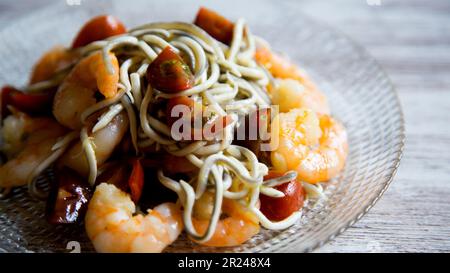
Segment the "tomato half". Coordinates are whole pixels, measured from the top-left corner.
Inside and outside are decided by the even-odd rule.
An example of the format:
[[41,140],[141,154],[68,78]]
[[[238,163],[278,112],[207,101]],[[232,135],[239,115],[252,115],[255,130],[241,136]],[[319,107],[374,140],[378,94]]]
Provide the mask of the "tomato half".
[[[175,111],[173,114],[172,112],[176,106],[184,106],[188,108],[191,116],[190,117],[192,120],[194,112],[194,107],[197,107],[195,101],[186,96],[178,96],[168,100],[166,110],[166,119],[169,126],[169,127],[173,125],[174,122],[180,118],[188,118],[186,117],[182,117],[172,116],[172,114],[176,115]],[[198,111],[201,111],[201,106],[200,104]],[[179,109],[182,110],[184,109]]]
[[52,100],[53,102],[54,91],[45,91],[41,93],[25,93],[13,87],[9,86],[4,86],[1,91],[1,108],[3,117],[7,112],[7,105],[13,106],[19,110],[26,113],[31,114],[38,114],[48,112],[51,108]]
[[234,24],[230,21],[219,14],[213,11],[203,7],[201,7],[198,12],[194,24],[198,26],[204,30],[213,37],[218,40],[226,44],[229,44],[233,38]]
[[62,169],[57,171],[55,176],[56,178],[56,185],[51,191],[47,202],[46,211],[46,217],[48,222],[52,224],[70,224],[79,222],[83,220],[92,192],[90,185],[81,177],[73,171],[67,168]]
[[84,25],[79,32],[73,42],[72,48],[82,47],[92,42],[105,39],[114,36],[126,33],[126,29],[123,23],[116,18],[110,15],[102,15],[93,18]]
[[[296,180],[292,180],[292,181],[285,183],[274,188],[284,193],[286,196],[279,198],[270,197],[265,195],[260,194],[260,201],[261,205],[260,209],[263,214],[269,219],[273,221],[280,221],[288,217],[293,213],[299,210],[303,207],[304,199],[305,196],[303,188],[300,182]],[[265,178],[265,180],[282,176],[283,174],[271,171]]]
[[145,158],[141,158],[141,162],[145,169],[155,169],[159,168],[163,169],[164,173],[171,175],[179,174],[184,173],[189,173],[194,171],[198,169],[197,167],[192,164],[189,160],[184,157],[180,157],[169,154],[153,153],[155,154],[150,154]]
[[131,193],[131,197],[134,202],[137,203],[141,197],[144,184],[144,172],[141,164],[139,159],[133,159],[132,164],[132,169],[131,174],[129,178],[128,183]]
[[169,46],[167,46],[150,65],[147,70],[147,78],[151,85],[153,87],[160,91],[168,93],[177,93],[183,91],[192,87],[194,83],[194,77],[189,67],[177,53]]

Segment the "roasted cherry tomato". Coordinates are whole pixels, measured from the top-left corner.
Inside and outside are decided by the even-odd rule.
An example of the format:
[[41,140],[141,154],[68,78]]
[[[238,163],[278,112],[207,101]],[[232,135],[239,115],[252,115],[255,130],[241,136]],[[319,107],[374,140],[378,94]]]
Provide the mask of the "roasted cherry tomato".
[[259,160],[264,163],[270,163],[270,154],[266,151],[261,151],[261,145],[268,145],[270,141],[271,108],[260,108],[246,115],[242,116],[239,123],[239,127],[235,131],[234,144],[245,147],[249,149],[257,155]]
[[1,95],[1,108],[3,117],[7,111],[7,105],[13,106],[19,110],[26,113],[31,114],[38,114],[48,112],[50,111],[52,102],[53,101],[54,91],[50,90],[39,93],[30,93],[28,94],[21,91],[10,86],[6,86],[2,88]]
[[64,168],[56,172],[56,186],[51,192],[47,203],[46,214],[48,221],[53,224],[69,224],[78,222],[84,218],[84,215],[87,209],[87,204],[91,197],[91,186],[75,172],[67,168]]
[[142,194],[142,190],[144,185],[144,172],[141,164],[139,159],[133,159],[132,162],[132,169],[131,174],[128,180],[128,184],[131,192],[131,196],[132,200],[136,203],[138,202]]
[[199,169],[195,166],[188,160],[184,157],[179,157],[169,154],[156,153],[140,160],[142,164],[146,169],[155,169],[162,168],[164,172],[170,175],[182,173],[187,173],[192,172]]
[[160,183],[157,174],[157,168],[149,168],[145,167],[144,162],[144,158],[142,158],[141,163],[144,168],[144,173],[145,181],[140,202],[139,203],[140,210],[145,212],[149,209],[152,209],[156,206],[162,203],[167,202],[171,202],[176,203],[178,199],[177,194]]
[[270,128],[271,108],[259,108],[254,111],[250,112],[249,114],[242,116],[240,124],[241,127],[237,129],[240,130],[236,133],[240,133],[243,135],[236,135],[236,139],[240,140],[251,141],[259,141],[266,138],[266,134],[270,133]]
[[203,134],[206,139],[210,139],[220,134],[227,126],[231,124],[233,120],[231,115],[227,115],[220,117],[216,118],[211,122],[204,126],[203,130]]
[[[191,115],[192,115],[194,111],[194,107],[198,107],[200,108],[196,111],[202,112],[202,107],[200,103],[196,105],[195,101],[186,96],[177,96],[179,97],[175,97],[168,100],[166,110],[166,117],[169,127],[173,125],[174,122],[180,118],[182,118],[182,116],[172,116],[172,111],[175,107],[179,105],[186,106],[188,107]],[[173,113],[174,115],[177,113]]]
[[118,162],[109,163],[104,169],[97,179],[97,184],[104,183],[112,184],[121,190],[125,192],[129,192],[132,200],[136,203],[138,202],[141,196],[144,185],[144,171],[141,163],[141,159],[135,158],[130,158],[132,159],[117,161]]
[[[166,115],[167,123],[171,129],[173,125],[178,120],[182,119],[183,123],[183,126],[177,129],[174,133],[179,134],[179,139],[190,140],[195,139],[195,137],[203,137],[203,127],[197,127],[196,128],[197,124],[203,125],[207,120],[203,117],[203,112],[204,108],[202,104],[193,100],[186,96],[180,96],[169,99],[166,108]],[[187,106],[188,113],[185,109],[178,109],[183,112],[173,112],[174,108],[180,105]],[[190,128],[190,134],[187,134],[186,128],[184,128],[184,124],[189,124]]]
[[128,179],[129,177],[130,171],[127,164],[122,162],[116,162],[112,163],[108,163],[107,167],[103,166],[103,169],[100,175],[97,177],[96,182],[97,185],[101,183],[106,183],[115,185],[116,187],[125,192],[129,191]]
[[79,32],[73,42],[72,47],[75,48],[84,46],[92,42],[105,39],[109,37],[118,35],[126,33],[126,29],[123,23],[116,18],[110,15],[102,15],[93,18],[84,25]]
[[8,86],[4,86],[1,90],[0,99],[1,106],[0,108],[2,117],[4,117],[6,115],[8,102],[10,93],[14,90],[14,89]]
[[197,15],[194,23],[216,39],[228,45],[231,41],[233,36],[234,25],[232,22],[213,11],[203,7],[201,7]]
[[177,55],[170,46],[167,46],[150,65],[147,70],[147,79],[154,88],[167,93],[177,93],[192,87],[194,83],[194,77],[189,67],[178,54]]
[[[191,137],[194,137],[196,132],[195,130],[199,130],[198,135],[203,137],[207,139],[210,139],[217,135],[221,133],[223,129],[232,123],[232,117],[229,115],[220,118],[216,118],[210,121],[207,120],[207,118],[203,117],[203,108],[202,104],[198,103],[186,96],[180,96],[169,99],[166,108],[166,114],[167,122],[170,128],[179,118],[185,118],[186,113],[181,113],[179,117],[175,115],[178,113],[172,113],[174,108],[179,105],[187,106],[189,111],[189,116],[186,118],[189,118],[191,126]],[[195,128],[195,119],[202,119],[200,124],[204,126],[201,128]],[[175,116],[171,116],[174,114]]]
[[[295,180],[282,184],[274,188],[286,194],[285,196],[280,198],[276,198],[267,196],[260,194],[260,201],[261,205],[260,209],[263,214],[269,219],[273,221],[280,221],[287,218],[293,213],[297,211],[303,207],[304,199],[304,191],[300,181]],[[282,176],[282,174],[275,172],[271,171],[265,178],[265,180]]]

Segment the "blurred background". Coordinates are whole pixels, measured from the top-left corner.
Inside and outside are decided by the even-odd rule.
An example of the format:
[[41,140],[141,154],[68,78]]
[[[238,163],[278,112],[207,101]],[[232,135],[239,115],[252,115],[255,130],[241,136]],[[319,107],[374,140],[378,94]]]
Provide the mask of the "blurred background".
[[[276,4],[299,12],[335,28],[366,48],[383,66],[397,88],[405,116],[407,140],[403,158],[398,172],[388,191],[368,214],[337,238],[316,251],[319,252],[450,252],[450,1],[446,0],[421,1],[415,0],[352,0],[330,1],[305,0],[297,1],[281,1],[277,0]],[[81,8],[88,3],[105,1],[96,0],[0,0],[0,29],[39,8],[59,2],[63,2],[76,8]]]

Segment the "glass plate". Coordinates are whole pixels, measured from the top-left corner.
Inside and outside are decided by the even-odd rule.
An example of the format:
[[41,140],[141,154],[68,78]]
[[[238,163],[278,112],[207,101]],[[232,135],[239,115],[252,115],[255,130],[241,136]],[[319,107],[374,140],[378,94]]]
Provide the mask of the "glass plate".
[[[70,4],[81,2],[79,6],[60,3],[37,11],[25,18],[18,20],[0,32],[0,84],[22,85],[26,82],[32,65],[43,52],[56,44],[68,45],[80,26],[88,19],[97,14],[108,13],[119,16],[129,27],[152,21],[192,21],[200,4],[208,6],[233,19],[245,17],[253,32],[269,41],[276,50],[284,52],[308,71],[319,86],[328,96],[334,116],[343,122],[348,130],[350,151],[346,168],[339,177],[328,183],[326,190],[327,199],[314,205],[310,204],[305,208],[301,221],[287,230],[281,231],[263,230],[248,242],[238,247],[217,249],[195,245],[182,237],[165,251],[172,252],[249,252],[310,251],[322,245],[342,232],[362,217],[382,195],[392,180],[400,161],[404,138],[404,128],[401,108],[393,86],[387,76],[373,58],[343,35],[306,17],[299,13],[300,5],[282,1],[143,1],[88,1],[66,0]],[[68,241],[79,241],[83,252],[94,251],[81,226],[51,226],[43,219],[45,203],[30,198],[25,188],[16,188],[8,199],[0,201],[0,252],[65,252]]]

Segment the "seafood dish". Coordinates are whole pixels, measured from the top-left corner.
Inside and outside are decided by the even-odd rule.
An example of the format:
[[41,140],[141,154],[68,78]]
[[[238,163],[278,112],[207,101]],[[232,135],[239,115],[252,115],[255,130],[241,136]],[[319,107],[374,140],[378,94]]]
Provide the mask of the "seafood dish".
[[[45,53],[33,67],[28,85],[16,87],[7,84],[1,90],[1,134],[0,197],[7,199],[13,188],[25,186],[37,202],[46,202],[45,219],[52,225],[72,225],[81,223],[96,252],[161,252],[183,234],[196,244],[211,247],[234,247],[249,241],[263,229],[284,230],[299,222],[305,203],[325,198],[323,187],[344,170],[348,152],[347,134],[344,125],[332,116],[327,98],[304,70],[284,55],[271,48],[267,41],[253,34],[244,18],[232,21],[202,6],[192,22],[156,22],[130,28],[112,15],[101,15],[93,18],[82,26],[70,46],[55,46]],[[49,190],[43,190],[37,181],[46,175]]]

